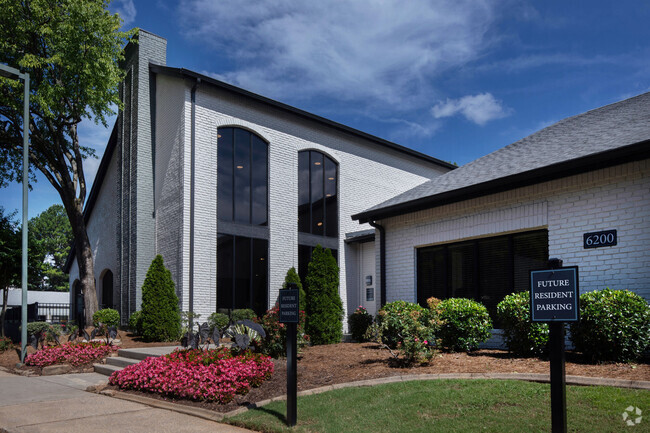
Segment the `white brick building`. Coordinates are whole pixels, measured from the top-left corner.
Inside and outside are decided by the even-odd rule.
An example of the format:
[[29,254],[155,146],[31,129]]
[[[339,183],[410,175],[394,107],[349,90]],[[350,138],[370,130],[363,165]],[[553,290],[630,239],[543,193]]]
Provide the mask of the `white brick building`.
[[[578,266],[581,292],[607,288],[632,290],[650,301],[650,116],[650,92],[642,95],[563,120],[530,136],[388,200],[353,217],[361,222],[372,222],[385,230],[385,270],[377,259],[378,273],[385,272],[385,285],[380,284],[387,302],[399,299],[422,303],[429,297],[469,297],[484,302],[492,314],[503,296],[516,291],[529,290],[529,270],[546,268],[547,258],[561,258],[566,266]],[[599,246],[584,237],[589,233],[599,233],[612,241],[616,235],[616,245]]]
[[[126,78],[120,90],[124,104],[105,153],[85,211],[93,251],[99,303],[119,309],[123,322],[141,306],[141,287],[153,256],[160,253],[172,274],[183,311],[192,310],[206,317],[218,308],[254,307],[258,313],[273,305],[289,267],[304,270],[312,247],[319,243],[333,251],[340,267],[340,293],[347,314],[368,297],[372,310],[379,299],[373,296],[375,266],[372,227],[352,220],[353,215],[451,170],[452,165],[387,141],[251,93],[188,70],[165,66],[166,40],[141,30],[138,44],[126,46]],[[73,255],[69,261],[71,292],[79,307],[78,269]]]

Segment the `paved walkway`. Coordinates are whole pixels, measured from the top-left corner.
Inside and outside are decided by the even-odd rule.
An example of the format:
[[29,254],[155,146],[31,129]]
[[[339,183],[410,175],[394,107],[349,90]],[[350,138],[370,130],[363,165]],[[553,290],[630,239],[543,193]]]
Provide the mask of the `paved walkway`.
[[112,398],[107,396],[86,392],[87,387],[107,382],[106,376],[95,373],[73,374],[54,376],[26,377],[13,375],[0,370],[0,433],[10,433],[45,432],[49,433],[100,432],[120,433],[155,432],[194,433],[211,432],[244,433],[250,431],[215,422],[134,402]]

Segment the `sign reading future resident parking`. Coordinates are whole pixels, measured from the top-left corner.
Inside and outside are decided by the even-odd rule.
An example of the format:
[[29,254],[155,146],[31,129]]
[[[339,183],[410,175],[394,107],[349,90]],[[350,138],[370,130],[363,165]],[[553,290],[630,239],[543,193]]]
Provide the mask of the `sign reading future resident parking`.
[[299,323],[299,289],[284,289],[279,291],[279,323]]
[[531,285],[530,293],[531,303],[531,320],[535,322],[567,322],[579,320],[579,298],[578,275],[578,267],[562,267],[564,268],[530,271]]

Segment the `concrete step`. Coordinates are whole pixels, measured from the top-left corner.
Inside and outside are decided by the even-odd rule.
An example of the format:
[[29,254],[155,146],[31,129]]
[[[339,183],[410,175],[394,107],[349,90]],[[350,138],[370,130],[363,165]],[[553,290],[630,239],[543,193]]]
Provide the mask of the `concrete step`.
[[123,368],[130,365],[136,364],[141,361],[140,360],[131,358],[127,358],[118,356],[116,357],[108,357],[106,360],[106,364],[115,366]]
[[93,366],[96,373],[102,374],[108,376],[110,376],[113,372],[122,370],[124,368],[115,365],[105,364],[94,364]]
[[134,359],[139,360],[143,360],[149,357],[157,357],[162,356],[168,354],[172,352],[178,348],[183,348],[180,346],[162,346],[160,347],[137,348],[127,349],[118,349],[118,356],[120,357]]

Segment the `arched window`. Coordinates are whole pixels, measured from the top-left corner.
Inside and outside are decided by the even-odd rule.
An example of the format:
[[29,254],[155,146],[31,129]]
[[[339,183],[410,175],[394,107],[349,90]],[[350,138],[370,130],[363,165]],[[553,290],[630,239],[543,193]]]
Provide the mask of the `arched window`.
[[103,275],[102,280],[102,289],[101,308],[114,308],[113,297],[113,274],[110,270],[106,270]]
[[268,306],[268,144],[255,134],[241,128],[225,127],[218,130],[217,225],[218,236],[217,243],[217,309],[230,309],[251,308],[259,315],[264,313]]
[[331,250],[334,256],[338,260],[339,211],[338,196],[338,166],[335,161],[319,151],[312,150],[300,151],[298,157],[298,230],[299,234],[298,267],[300,277],[304,279],[313,248],[319,244]]

